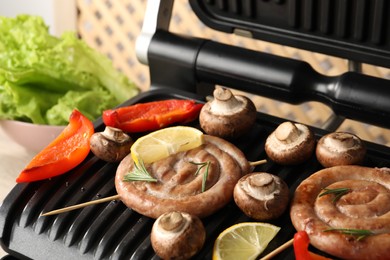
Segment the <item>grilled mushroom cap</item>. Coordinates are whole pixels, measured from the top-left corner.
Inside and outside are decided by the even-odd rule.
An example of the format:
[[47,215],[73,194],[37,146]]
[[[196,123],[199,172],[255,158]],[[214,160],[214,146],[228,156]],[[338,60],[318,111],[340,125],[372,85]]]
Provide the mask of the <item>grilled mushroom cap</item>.
[[112,127],[107,126],[103,132],[98,132],[93,134],[90,139],[90,148],[93,153],[99,158],[105,161],[110,162],[118,162],[122,160],[126,155],[130,153],[130,148],[133,143],[132,139],[126,134],[122,130]]
[[338,165],[350,165],[359,164],[363,162],[366,153],[366,149],[361,139],[357,136],[351,133],[343,132],[333,132],[335,133],[330,133],[324,136],[319,140],[317,145],[316,152],[317,160],[325,167],[330,167]]
[[182,212],[170,212],[162,215],[156,220],[152,228],[151,237],[151,243],[154,250],[158,256],[164,259],[188,259],[195,255],[203,246],[205,239],[205,229],[202,222],[198,217]]
[[307,160],[313,154],[315,147],[315,140],[314,135],[310,129],[305,125],[297,123],[289,122],[284,122],[277,127],[274,132],[271,133],[267,139],[265,145],[265,150],[269,158],[275,162],[284,165],[294,165],[299,164]]
[[263,221],[273,219],[279,217],[286,210],[289,200],[289,190],[287,185],[280,177],[264,172],[257,172],[255,173],[247,174],[240,179],[236,185],[234,191],[234,199],[238,207],[248,216],[254,219]]
[[253,102],[247,97],[240,95],[233,95],[229,89],[218,87],[217,86],[213,93],[214,99],[203,106],[200,113],[199,119],[201,128],[208,134],[228,139],[234,139],[248,132],[255,122],[256,118],[256,108]]

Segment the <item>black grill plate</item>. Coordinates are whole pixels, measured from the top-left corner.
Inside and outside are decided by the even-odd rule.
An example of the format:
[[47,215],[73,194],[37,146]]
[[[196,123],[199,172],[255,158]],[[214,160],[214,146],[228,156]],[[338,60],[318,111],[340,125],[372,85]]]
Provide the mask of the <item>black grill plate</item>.
[[[9,194],[0,209],[0,227],[1,245],[10,255],[18,259],[157,259],[150,244],[150,231],[155,220],[143,216],[126,207],[119,201],[113,201],[49,217],[40,217],[41,213],[51,210],[113,195],[115,194],[114,179],[117,164],[103,162],[90,153],[83,163],[73,170],[61,176],[46,180],[28,184],[17,184]],[[256,125],[248,135],[234,142],[245,154],[249,162],[266,158],[264,150],[264,143],[267,136],[284,120],[264,114],[258,113]],[[252,220],[242,214],[233,202],[213,215],[203,219],[207,234],[207,239],[204,247],[195,259],[211,259],[214,240],[224,229],[236,223]],[[280,176],[289,184],[291,196],[299,183],[304,179],[321,168],[314,156],[309,161],[299,166],[289,167],[280,166],[271,162],[257,167],[254,171],[264,171]],[[137,103],[174,98],[194,99],[199,102],[203,102],[202,98],[190,93],[178,91],[168,95],[166,90],[154,90],[142,94],[121,105],[123,106]],[[295,232],[291,224],[288,211],[283,216],[269,223],[280,226],[281,230],[263,254],[268,253],[291,238]],[[367,142],[368,154],[365,166],[388,167],[390,162],[387,156],[390,152],[389,148]],[[278,255],[277,259],[294,259],[292,248]],[[100,118],[95,123],[95,131],[102,131],[104,126]],[[314,129],[317,138],[326,133],[322,130]],[[199,128],[198,121],[191,125]]]

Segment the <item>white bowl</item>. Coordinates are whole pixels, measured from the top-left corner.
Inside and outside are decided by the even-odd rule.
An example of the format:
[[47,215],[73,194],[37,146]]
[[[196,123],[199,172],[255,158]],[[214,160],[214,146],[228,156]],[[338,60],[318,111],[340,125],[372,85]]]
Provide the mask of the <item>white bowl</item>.
[[59,126],[41,125],[11,120],[0,120],[0,126],[7,135],[15,142],[22,146],[26,149],[33,152],[39,152],[54,140],[63,130],[66,126]]

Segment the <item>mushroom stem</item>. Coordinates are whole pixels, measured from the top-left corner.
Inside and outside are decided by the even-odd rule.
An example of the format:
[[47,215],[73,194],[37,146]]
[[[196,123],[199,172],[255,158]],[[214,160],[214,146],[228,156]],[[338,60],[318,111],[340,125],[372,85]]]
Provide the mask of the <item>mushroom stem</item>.
[[267,175],[258,175],[249,179],[249,182],[252,186],[257,187],[266,187],[267,189],[270,187],[273,189],[269,190],[272,192],[274,189],[274,185],[271,185],[275,182],[274,181],[272,177],[273,176]]
[[212,103],[211,104],[211,110],[212,110],[214,114],[232,114],[236,112],[236,110],[238,110],[242,109],[242,105],[240,101],[232,94],[231,90],[217,86],[213,93],[214,99]]
[[183,225],[185,221],[184,217],[183,216],[180,212],[173,212],[170,214],[165,215],[161,218],[160,223],[160,227],[167,231],[169,231],[173,232],[179,230]]
[[330,147],[334,147],[334,149],[339,150],[347,149],[353,147],[355,144],[355,140],[352,135],[348,133],[340,132],[341,133],[336,133],[330,138],[325,139],[324,143]]
[[123,143],[129,140],[131,138],[120,129],[108,126],[106,126],[104,130],[101,134],[106,138],[115,142],[119,143]]
[[253,197],[261,199],[267,198],[270,196],[274,197],[274,193],[278,193],[277,186],[274,179],[272,175],[264,173],[265,174],[259,174],[251,176],[248,179],[248,190],[250,190]]
[[290,143],[294,141],[299,137],[300,133],[299,129],[296,126],[296,125],[291,122],[287,121],[289,122],[285,122],[279,125],[275,131],[275,135],[277,139],[286,143]]

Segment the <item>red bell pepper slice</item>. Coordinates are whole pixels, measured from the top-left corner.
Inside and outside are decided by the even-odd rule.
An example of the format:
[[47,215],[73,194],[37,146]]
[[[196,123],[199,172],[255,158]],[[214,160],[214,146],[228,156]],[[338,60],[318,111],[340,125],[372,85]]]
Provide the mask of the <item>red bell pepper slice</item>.
[[137,104],[112,110],[104,110],[102,116],[104,124],[107,126],[118,128],[123,131],[131,133],[151,131],[159,129],[175,123],[185,123],[193,121],[198,117],[203,104],[197,104],[192,100],[184,100],[172,99],[170,100],[156,101]]
[[65,129],[61,132],[57,138],[35,156],[17,178],[15,182],[31,182],[45,179],[60,175],[72,169],[81,163],[87,156],[90,150],[89,141],[91,136],[94,132],[94,128],[92,122],[77,110],[74,110],[70,116],[69,123]]
[[308,250],[309,244],[310,242],[308,234],[304,231],[298,231],[294,236],[293,243],[295,258],[297,260],[330,260],[330,258],[324,257],[320,255],[313,253]]

